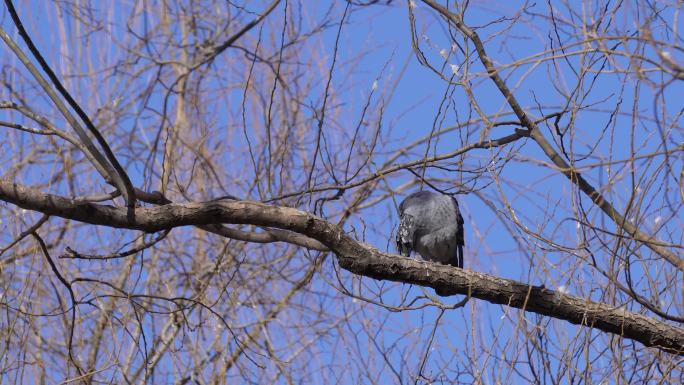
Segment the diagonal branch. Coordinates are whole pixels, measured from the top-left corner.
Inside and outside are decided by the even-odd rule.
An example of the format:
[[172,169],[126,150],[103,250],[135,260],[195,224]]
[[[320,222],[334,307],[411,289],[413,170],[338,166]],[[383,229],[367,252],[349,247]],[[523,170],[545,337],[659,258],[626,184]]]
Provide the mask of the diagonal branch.
[[26,209],[81,222],[115,228],[125,228],[152,232],[182,226],[202,226],[223,223],[265,226],[296,232],[317,240],[328,247],[337,255],[340,266],[350,272],[372,278],[427,286],[451,294],[464,294],[496,304],[500,304],[587,326],[639,342],[646,346],[684,356],[684,329],[653,318],[627,311],[622,307],[615,307],[524,283],[442,265],[420,261],[382,252],[366,244],[358,242],[349,236],[339,227],[309,213],[289,207],[272,206],[257,202],[222,200],[197,203],[173,204],[150,208],[137,208],[134,216],[128,216],[127,209],[87,202],[72,200],[0,179],[0,199]]
[[[95,138],[102,149],[107,160],[104,159],[80,125],[70,121],[72,126],[91,153],[98,160],[124,196],[127,206],[131,209],[135,204],[135,196],[132,184],[128,176],[105,140],[85,112],[61,83],[59,79],[42,56],[26,31],[13,5],[11,0],[4,0],[10,15],[20,35],[43,70],[48,76],[55,87],[74,110]],[[4,40],[18,56],[38,81],[68,120],[70,115],[65,108],[59,108],[60,103],[52,94],[51,90],[46,88],[47,84],[40,81],[42,79],[37,71],[30,70],[32,66],[21,52],[6,34],[2,31]]]
[[643,232],[618,212],[613,205],[576,170],[563,159],[543,135],[536,122],[529,118],[511,91],[507,86],[484,49],[484,45],[478,34],[464,23],[461,16],[450,11],[433,0],[422,0],[443,16],[473,42],[478,55],[488,74],[520,121],[521,125],[529,129],[531,138],[536,142],[546,155],[563,174],[583,192],[606,214],[613,220],[615,224],[635,239],[641,242],[681,271],[684,272],[684,260],[666,248],[661,246],[662,242],[650,235]]
[[277,6],[282,0],[273,0],[270,4],[260,15],[250,22],[243,26],[239,31],[219,45],[212,48],[211,52],[208,52],[205,57],[204,57],[193,66],[195,68],[215,58],[228,48],[232,46],[236,41],[266,18]]

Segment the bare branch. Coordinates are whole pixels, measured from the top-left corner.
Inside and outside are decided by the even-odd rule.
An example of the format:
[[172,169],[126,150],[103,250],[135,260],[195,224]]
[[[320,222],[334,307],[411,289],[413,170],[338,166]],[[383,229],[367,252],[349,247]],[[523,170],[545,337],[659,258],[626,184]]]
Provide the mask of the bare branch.
[[621,228],[672,264],[677,267],[680,271],[684,272],[684,260],[669,250],[660,246],[662,242],[642,231],[616,210],[612,204],[577,171],[565,161],[545,138],[537,124],[529,117],[499,74],[497,70],[485,51],[484,45],[479,36],[474,30],[465,25],[460,15],[451,12],[433,0],[422,0],[446,18],[457,28],[472,41],[477,51],[480,60],[485,67],[490,78],[496,85],[524,127],[529,129],[530,135],[549,158],[570,181],[575,184],[605,213]]
[[75,203],[66,198],[41,192],[0,179],[0,198],[23,208],[42,212],[46,214],[97,225],[140,230],[151,232],[188,225],[199,226],[221,223],[246,224],[274,227],[299,233],[319,241],[331,249],[337,256],[341,267],[353,273],[377,279],[408,283],[431,287],[444,293],[455,294],[466,294],[492,303],[505,305],[587,326],[639,342],[648,347],[654,347],[675,354],[684,355],[684,329],[679,328],[643,315],[630,312],[621,307],[614,307],[540,287],[447,266],[419,261],[381,252],[346,235],[342,229],[320,218],[294,208],[271,206],[256,202],[223,200],[200,203],[172,204],[148,209],[138,208],[133,219],[128,215],[125,209],[85,202]]

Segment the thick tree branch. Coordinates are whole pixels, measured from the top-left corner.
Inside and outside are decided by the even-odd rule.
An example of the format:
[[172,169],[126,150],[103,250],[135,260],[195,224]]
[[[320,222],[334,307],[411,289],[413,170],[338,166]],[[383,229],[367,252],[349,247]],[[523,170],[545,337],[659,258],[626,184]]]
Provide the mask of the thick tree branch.
[[265,243],[284,242],[307,248],[308,250],[325,251],[330,251],[327,247],[316,240],[294,232],[277,229],[263,228],[264,232],[249,232],[220,225],[211,225],[198,226],[204,230],[227,238],[254,243]]
[[218,224],[247,224],[272,227],[295,232],[317,240],[332,250],[337,256],[341,267],[353,273],[373,278],[427,286],[451,294],[464,294],[496,304],[501,304],[591,327],[637,341],[647,346],[684,356],[684,329],[649,317],[604,304],[511,280],[437,264],[428,263],[381,252],[346,235],[342,229],[318,217],[293,208],[272,206],[257,202],[222,200],[199,203],[173,204],[150,208],[137,208],[134,216],[129,216],[126,209],[87,202],[76,202],[67,198],[49,194],[0,179],[0,199],[23,208],[90,224],[147,231],[152,232],[182,226],[202,226]]

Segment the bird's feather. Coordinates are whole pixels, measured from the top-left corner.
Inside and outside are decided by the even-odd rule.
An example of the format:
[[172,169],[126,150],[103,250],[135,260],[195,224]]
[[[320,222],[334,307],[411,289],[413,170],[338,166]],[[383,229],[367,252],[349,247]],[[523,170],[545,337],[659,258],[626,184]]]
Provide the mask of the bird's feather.
[[420,191],[406,197],[399,206],[400,224],[397,233],[397,248],[403,255],[408,256],[413,249],[425,259],[451,265],[463,268],[464,223],[457,201],[453,197],[429,191]]

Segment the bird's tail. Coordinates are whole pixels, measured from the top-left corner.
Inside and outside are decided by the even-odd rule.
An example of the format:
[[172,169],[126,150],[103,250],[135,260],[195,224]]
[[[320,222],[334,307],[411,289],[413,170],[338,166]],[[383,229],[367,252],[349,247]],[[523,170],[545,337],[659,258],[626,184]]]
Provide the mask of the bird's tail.
[[458,245],[453,259],[451,263],[450,262],[451,265],[462,269],[464,264],[463,245]]

